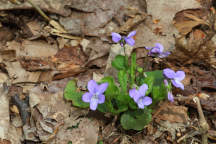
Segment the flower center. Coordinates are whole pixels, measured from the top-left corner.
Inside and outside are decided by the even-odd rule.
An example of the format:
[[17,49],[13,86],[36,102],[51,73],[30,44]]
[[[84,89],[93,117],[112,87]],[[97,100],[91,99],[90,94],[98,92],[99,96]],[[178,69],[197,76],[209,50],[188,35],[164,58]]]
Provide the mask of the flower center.
[[98,98],[98,93],[95,93],[92,97],[91,99],[97,100]]
[[142,103],[143,97],[140,97],[137,103],[138,105],[142,105]]

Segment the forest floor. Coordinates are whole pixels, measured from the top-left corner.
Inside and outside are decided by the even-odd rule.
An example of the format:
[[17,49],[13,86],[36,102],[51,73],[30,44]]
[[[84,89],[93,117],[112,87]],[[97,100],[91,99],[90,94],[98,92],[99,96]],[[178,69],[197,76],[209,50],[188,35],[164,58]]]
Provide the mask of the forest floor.
[[[216,15],[216,2],[212,0],[187,0],[183,1],[175,0],[73,0],[0,0],[0,128],[0,144],[40,143],[61,144],[171,144],[179,143],[186,144],[204,144],[206,139],[211,143],[216,143]],[[79,91],[87,91],[86,86],[89,80],[93,79],[97,81],[108,75],[114,76],[115,72],[110,69],[112,59],[118,54],[122,53],[120,45],[112,42],[111,33],[115,32],[125,35],[136,29],[135,43],[133,47],[127,46],[128,55],[133,51],[137,56],[137,65],[144,66],[145,61],[149,61],[146,70],[152,70],[163,69],[168,67],[177,70],[182,70],[187,74],[183,82],[185,90],[174,89],[173,93],[175,98],[174,102],[162,101],[158,104],[158,108],[153,113],[152,122],[145,127],[143,131],[124,130],[119,123],[119,117],[115,122],[113,116],[95,111],[74,107],[71,101],[64,100],[64,89],[69,80],[76,80]],[[153,59],[148,57],[146,47],[153,47],[155,43],[161,43],[166,51],[170,51],[171,55],[163,59]]]

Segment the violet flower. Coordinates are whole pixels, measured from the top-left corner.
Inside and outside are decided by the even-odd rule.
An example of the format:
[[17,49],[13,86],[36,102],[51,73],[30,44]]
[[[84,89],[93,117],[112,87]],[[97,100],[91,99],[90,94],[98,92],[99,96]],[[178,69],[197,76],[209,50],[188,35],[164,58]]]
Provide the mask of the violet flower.
[[101,104],[105,102],[105,96],[103,94],[106,90],[108,86],[108,83],[103,83],[99,85],[93,80],[90,80],[88,83],[87,87],[89,91],[90,92],[87,92],[82,96],[82,100],[87,103],[90,103],[90,109],[92,110],[96,110],[96,109],[99,103],[100,104]]
[[168,94],[168,99],[170,102],[174,102],[174,98],[172,92],[169,91]]
[[120,34],[113,32],[112,32],[111,36],[112,34],[112,40],[116,43],[120,42],[121,46],[123,47],[125,43],[130,44],[128,45],[133,46],[135,43],[135,39],[134,41],[133,37],[136,33],[136,31],[133,31],[129,33],[127,37],[123,36],[120,35]]
[[133,99],[137,104],[140,109],[144,109],[144,107],[150,105],[152,102],[152,98],[151,98],[147,96],[145,96],[147,89],[148,91],[148,86],[147,84],[143,84],[138,90],[134,88],[135,89],[131,89],[129,92],[130,97],[133,98]]
[[164,48],[162,44],[158,43],[157,44],[156,42],[154,47],[145,47],[148,51],[149,49],[148,55],[161,58],[168,57],[166,56],[170,55],[170,52],[163,52]]
[[183,90],[184,90],[184,86],[181,82],[185,77],[185,72],[183,71],[178,71],[176,72],[171,69],[167,68],[163,70],[163,73],[166,78],[170,79],[172,83],[175,87],[180,88]]
[[[172,93],[169,89],[168,92],[167,97],[170,102],[174,102],[174,98]],[[168,87],[168,82],[166,78],[164,81],[165,86]]]

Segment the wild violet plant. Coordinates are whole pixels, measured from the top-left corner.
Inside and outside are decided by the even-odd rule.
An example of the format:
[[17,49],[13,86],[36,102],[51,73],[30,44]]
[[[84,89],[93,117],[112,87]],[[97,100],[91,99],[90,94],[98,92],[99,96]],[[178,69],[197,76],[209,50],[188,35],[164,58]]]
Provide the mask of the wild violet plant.
[[[110,113],[114,115],[120,116],[120,122],[123,128],[127,130],[131,129],[136,130],[142,130],[147,124],[151,122],[152,116],[152,112],[157,105],[159,101],[168,99],[170,102],[174,102],[174,97],[172,93],[172,85],[183,90],[185,86],[180,82],[185,78],[185,73],[182,71],[178,71],[176,72],[171,69],[167,68],[163,70],[149,71],[144,71],[144,68],[138,67],[136,63],[136,54],[132,53],[130,60],[127,55],[117,55],[112,62],[112,66],[118,71],[117,76],[117,80],[110,76],[105,77],[99,82],[95,82],[94,80],[90,80],[87,86],[88,92],[84,93],[77,90],[75,81],[70,81],[67,85],[64,92],[64,97],[68,100],[72,100],[73,105],[78,107],[85,108],[91,107],[89,108],[94,111],[97,110],[104,113]],[[119,34],[114,32],[111,34],[113,42],[119,43],[125,52],[125,45],[127,44],[132,46],[136,43],[133,37],[136,33],[136,31],[132,31],[126,36],[122,36]],[[146,47],[149,56],[163,58],[169,55],[171,52],[164,52],[164,47],[160,43],[156,43],[154,47]]]

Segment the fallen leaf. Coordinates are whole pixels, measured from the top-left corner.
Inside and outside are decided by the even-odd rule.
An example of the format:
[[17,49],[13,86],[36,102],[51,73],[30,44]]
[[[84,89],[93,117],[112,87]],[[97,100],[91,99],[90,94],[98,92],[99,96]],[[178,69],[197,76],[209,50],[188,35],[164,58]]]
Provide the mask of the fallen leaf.
[[[76,120],[75,121],[73,117],[69,117],[69,118],[65,120],[65,123],[63,128],[59,130],[59,131],[56,137],[56,140],[53,140],[57,143],[67,143],[70,141],[74,144],[93,144],[97,143],[99,129],[99,125],[97,121],[95,120],[91,120],[87,118],[81,118]],[[69,129],[73,126],[77,126],[77,127]]]
[[163,120],[168,121],[172,123],[184,123],[186,124],[189,118],[188,117],[187,112],[187,108],[183,106],[167,105],[166,106],[166,107],[161,110],[163,111],[159,111],[161,112],[157,115],[156,119],[157,117],[157,120]]
[[184,10],[177,13],[176,14],[174,18],[173,19],[174,26],[177,28],[180,33],[180,34],[185,35],[192,31],[193,28],[197,26],[202,24],[203,25],[210,25],[206,22],[207,20],[208,12],[206,10],[202,9],[187,9],[189,10]]
[[24,70],[21,66],[19,62],[5,62],[6,66],[6,70],[8,71],[9,76],[12,81],[12,83],[27,82],[37,82],[39,80],[40,74],[42,72],[28,72]]
[[53,78],[54,79],[61,79],[72,76],[76,74],[78,74],[84,71],[85,70],[83,66],[86,59],[86,58],[82,52],[80,48],[81,47],[69,47],[65,46],[64,48],[60,49],[56,55],[50,58],[50,60],[53,64],[54,66],[54,70],[56,70],[57,71]]
[[56,44],[51,45],[44,41],[32,41],[24,40],[21,45],[22,48],[20,49],[15,50],[17,51],[17,55],[20,56],[37,57],[41,58],[45,57],[54,56],[57,52],[58,51],[57,46]]
[[[46,1],[40,0],[33,0],[34,4],[38,6],[42,9],[51,12],[49,13],[54,13],[59,14],[64,16],[68,16],[70,14],[70,10],[65,8],[65,6],[71,3],[71,1],[70,0],[66,0],[63,2],[60,0],[53,0],[55,1],[51,0]],[[1,12],[2,10],[19,9],[28,9],[33,7],[27,2],[22,3],[18,4],[14,4],[7,1],[1,1],[0,4],[0,8]]]
[[10,122],[9,107],[9,99],[7,95],[8,91],[8,90],[1,82],[0,87],[0,113],[1,117],[0,118],[0,139],[5,139],[6,141],[6,139],[10,140],[9,136],[8,138],[8,133],[10,126]]

